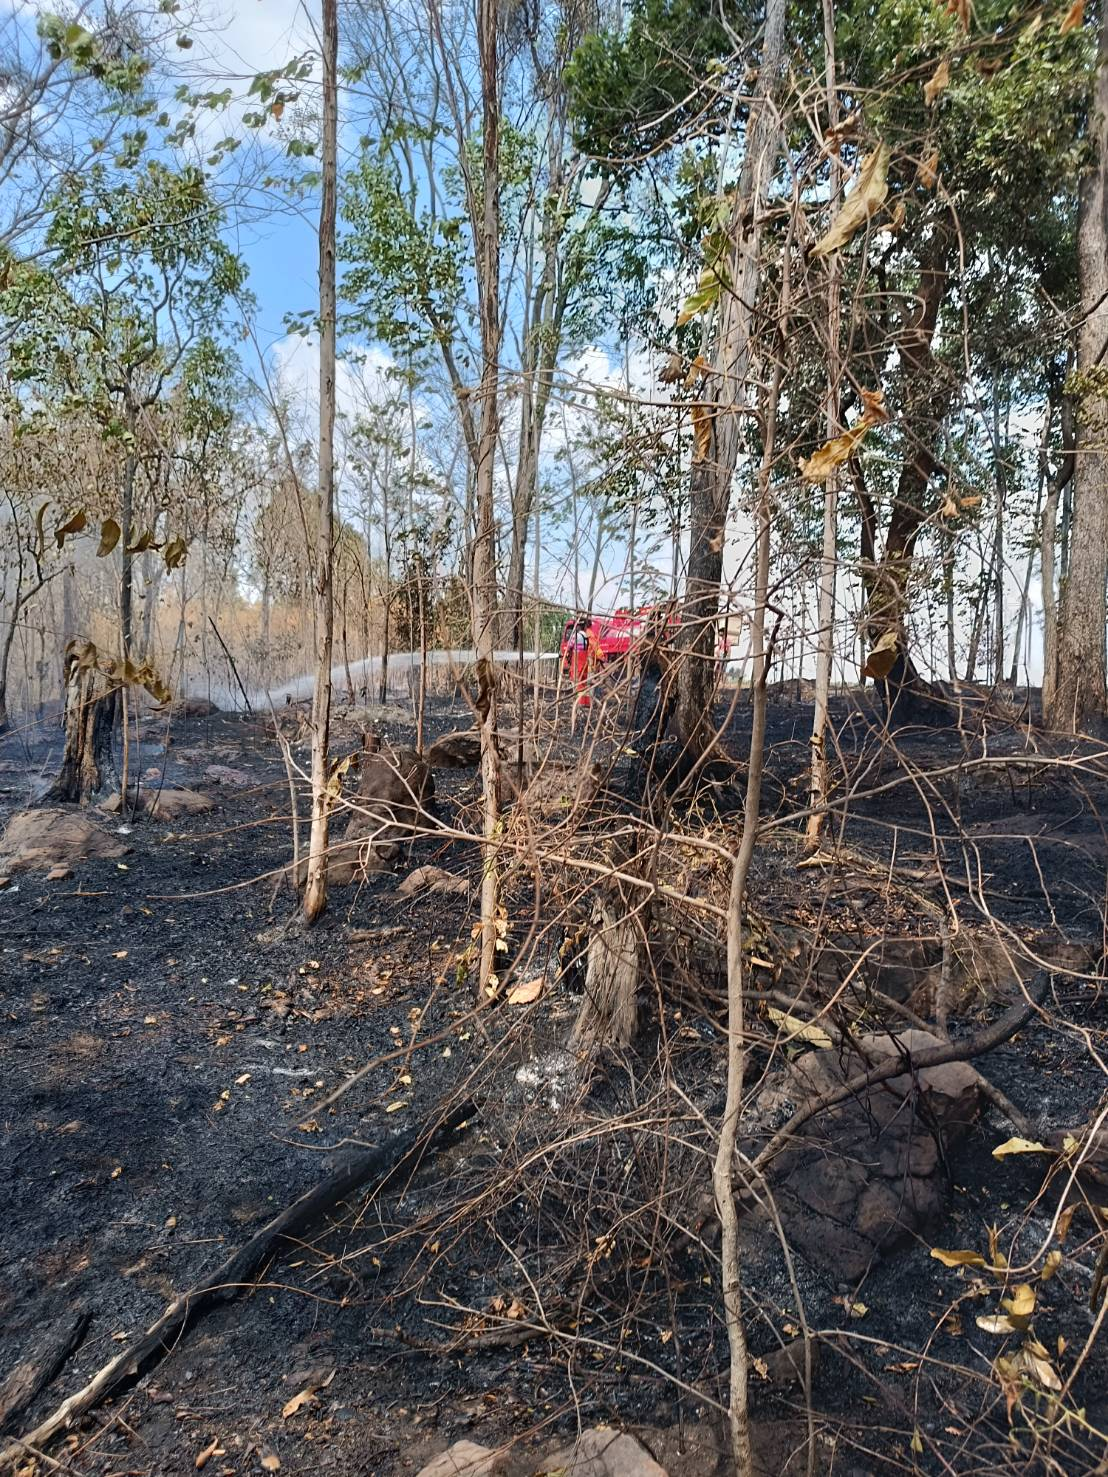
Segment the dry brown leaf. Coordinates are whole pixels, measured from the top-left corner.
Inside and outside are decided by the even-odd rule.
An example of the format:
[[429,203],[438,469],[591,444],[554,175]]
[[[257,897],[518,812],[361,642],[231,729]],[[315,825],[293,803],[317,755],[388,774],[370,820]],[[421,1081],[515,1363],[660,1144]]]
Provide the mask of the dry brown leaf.
[[857,425],[826,443],[808,459],[801,458],[798,463],[802,479],[808,482],[825,482],[841,466],[849,460],[871,427],[863,418]]
[[976,1325],[985,1332],[1000,1335],[1008,1334],[1021,1331],[1008,1317],[1001,1315],[979,1315],[975,1320]]
[[694,447],[692,459],[694,464],[701,464],[707,460],[711,448],[713,412],[709,406],[703,403],[697,403],[691,407],[691,416],[694,435]]
[[860,392],[863,408],[862,423],[868,426],[887,422],[890,418],[884,404],[884,390],[868,390],[863,388]]
[[278,1472],[281,1468],[281,1462],[279,1456],[271,1449],[266,1448],[260,1454],[260,1464],[263,1470],[267,1472]]
[[899,634],[894,628],[884,632],[877,641],[868,656],[862,675],[869,678],[879,680],[887,676],[895,663],[899,647]]
[[508,1004],[517,1005],[529,1004],[537,1000],[542,993],[544,984],[544,976],[538,976],[528,981],[523,982],[510,989],[506,998]]
[[1058,1218],[1056,1230],[1056,1236],[1059,1243],[1064,1243],[1069,1232],[1072,1220],[1077,1208],[1076,1201],[1061,1211]]
[[666,364],[659,373],[659,381],[663,384],[675,384],[683,378],[684,370],[684,360],[679,353],[674,352],[670,354]]
[[935,148],[920,161],[917,167],[916,178],[922,187],[929,190],[935,187],[938,177],[939,150]]
[[947,0],[946,9],[947,13],[956,17],[964,30],[968,32],[972,15],[972,5],[971,0]]
[[1042,1281],[1048,1281],[1056,1274],[1062,1263],[1063,1258],[1060,1250],[1055,1249],[1047,1254],[1040,1276]]
[[893,206],[887,221],[880,226],[879,231],[895,234],[902,230],[906,220],[906,207],[903,199],[898,199]]
[[967,1266],[985,1268],[986,1264],[984,1257],[980,1253],[964,1250],[949,1251],[933,1247],[930,1253],[931,1257],[940,1261],[944,1266],[951,1267]]
[[711,367],[704,355],[698,353],[683,380],[683,388],[692,388],[698,380],[709,373]]
[[770,1006],[766,1011],[770,1020],[788,1033],[789,1039],[802,1041],[820,1049],[830,1049],[834,1043],[828,1033],[816,1025],[808,1023],[793,1015]]
[[195,1457],[195,1469],[202,1470],[213,1456],[225,1454],[219,1444],[219,1438],[217,1437]]
[[97,549],[97,557],[104,557],[112,552],[120,539],[121,533],[120,525],[113,519],[109,518],[102,522],[100,543]]
[[932,107],[937,99],[950,83],[950,71],[949,58],[944,57],[929,80],[924,86],[923,93],[925,104],[928,108]]
[[287,1419],[298,1413],[305,1407],[316,1402],[316,1390],[319,1386],[308,1386],[289,1399],[282,1408],[282,1418]]
[[891,152],[888,144],[881,142],[861,164],[855,186],[845,198],[829,230],[812,249],[812,256],[824,256],[844,246],[853,236],[883,205],[888,193],[887,178]]
[[1060,23],[1059,34],[1064,35],[1082,26],[1084,19],[1084,0],[1074,0]]
[[959,511],[958,505],[955,499],[948,495],[945,499],[940,510],[940,516],[947,519],[952,518],[957,516]]

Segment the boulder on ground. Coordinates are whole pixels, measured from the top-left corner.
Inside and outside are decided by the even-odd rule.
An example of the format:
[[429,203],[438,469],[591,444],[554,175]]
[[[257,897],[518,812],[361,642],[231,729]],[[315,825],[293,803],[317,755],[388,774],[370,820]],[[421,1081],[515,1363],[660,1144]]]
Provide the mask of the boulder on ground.
[[222,764],[210,764],[205,769],[205,776],[216,783],[232,787],[243,788],[252,786],[255,782],[254,778],[248,772]]
[[457,1442],[420,1470],[416,1477],[496,1477],[503,1464],[493,1449],[467,1440]]
[[162,710],[177,718],[193,719],[210,717],[221,713],[220,708],[207,698],[197,695],[187,695],[178,698],[165,706]]
[[68,868],[83,860],[120,857],[129,849],[123,841],[98,827],[83,811],[44,808],[18,811],[11,816],[0,841],[0,872],[38,871],[49,872],[58,867]]
[[467,878],[450,873],[439,867],[427,865],[415,869],[397,885],[396,897],[408,897],[425,890],[442,894],[468,894],[470,885]]
[[425,753],[426,762],[433,768],[468,768],[477,766],[480,762],[481,748],[479,731],[472,729],[447,733],[434,740]]
[[392,870],[420,822],[420,812],[434,795],[434,782],[426,761],[411,748],[388,748],[378,752],[368,747],[359,760],[359,781],[346,827],[332,847],[328,876],[329,885],[344,886],[363,879],[371,873]]
[[594,1427],[583,1432],[575,1443],[545,1458],[539,1469],[544,1472],[557,1472],[562,1477],[666,1477],[666,1472],[633,1436],[604,1427]]
[[[878,1258],[906,1239],[925,1235],[943,1214],[949,1194],[944,1155],[975,1122],[985,1103],[979,1074],[967,1063],[953,1062],[903,1074],[865,1089],[816,1116],[799,1130],[796,1141],[775,1159],[770,1172],[775,1198],[790,1244],[839,1283],[859,1282]],[[861,1037],[856,1049],[811,1051],[796,1060],[783,1083],[765,1091],[758,1107],[775,1112],[792,1107],[801,1109],[891,1056],[905,1056],[943,1044],[927,1031],[907,1030],[894,1034]]]
[[[214,808],[214,802],[210,797],[199,792],[181,788],[166,787],[161,789],[150,788],[140,790],[137,795],[131,795],[128,801],[128,809],[147,814],[157,820],[173,820],[185,815],[204,813]],[[107,814],[119,814],[121,807],[121,795],[117,791],[101,803],[98,809]]]

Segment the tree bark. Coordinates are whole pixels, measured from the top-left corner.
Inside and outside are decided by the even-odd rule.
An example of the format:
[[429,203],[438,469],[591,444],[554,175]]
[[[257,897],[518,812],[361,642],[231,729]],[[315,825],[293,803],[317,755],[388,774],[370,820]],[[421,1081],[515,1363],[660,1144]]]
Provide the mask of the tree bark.
[[497,615],[495,493],[495,459],[499,428],[498,382],[501,339],[500,290],[500,156],[499,6],[496,0],[477,0],[477,41],[482,93],[482,174],[480,194],[473,197],[477,246],[477,272],[482,358],[481,411],[474,470],[476,526],[472,563],[472,622],[479,685],[478,704],[481,720],[481,770],[484,796],[483,829],[484,846],[480,918],[480,998],[489,998],[499,989],[496,974],[497,913],[500,895],[497,850],[499,826],[499,758],[497,736],[496,674],[494,660]]
[[61,769],[47,796],[49,800],[70,803],[86,803],[94,795],[115,782],[115,766],[112,746],[120,691],[95,664],[95,648],[81,638],[76,638],[66,647],[65,660],[66,697],[64,748]]
[[1090,135],[1094,145],[1094,163],[1080,190],[1078,253],[1081,314],[1077,338],[1076,385],[1074,395],[1077,452],[1072,486],[1073,520],[1069,570],[1063,588],[1058,632],[1056,674],[1045,718],[1052,729],[1074,732],[1103,717],[1108,706],[1105,641],[1108,564],[1108,374],[1103,360],[1108,343],[1108,0],[1101,0],[1098,30],[1098,63],[1090,111]]
[[337,88],[338,31],[337,0],[323,0],[323,115],[321,169],[322,179],[319,239],[320,352],[319,383],[319,488],[320,500],[316,582],[317,669],[312,708],[312,816],[303,914],[306,924],[313,924],[326,908],[330,796],[328,789],[328,768],[334,612],[333,591],[334,451],[336,348],[336,207],[338,107]]
[[708,453],[692,466],[689,505],[689,545],[680,641],[683,652],[674,720],[687,762],[695,763],[706,751],[713,733],[711,716],[716,679],[720,596],[726,529],[742,431],[740,419],[746,398],[752,324],[761,282],[760,253],[764,199],[777,157],[780,134],[774,99],[782,62],[785,15],[784,0],[768,0],[760,67],[746,130],[745,156],[728,230],[731,240],[729,283],[720,297],[718,335],[703,398],[705,411],[712,418]]
[[[825,485],[818,605],[817,650],[811,754],[810,814],[806,827],[805,846],[811,851],[818,847],[823,827],[829,775],[826,748],[826,733],[832,672],[836,575],[839,474],[833,470]],[[827,288],[827,356],[828,384],[826,410],[826,433],[829,441],[839,434],[839,407],[841,288],[841,270],[839,252],[833,252],[828,263]],[[825,47],[825,83],[829,134],[837,127],[839,114],[836,80],[835,24],[833,0],[823,0],[823,20]],[[831,155],[829,181],[830,199],[835,203],[841,186],[841,166],[837,145]]]

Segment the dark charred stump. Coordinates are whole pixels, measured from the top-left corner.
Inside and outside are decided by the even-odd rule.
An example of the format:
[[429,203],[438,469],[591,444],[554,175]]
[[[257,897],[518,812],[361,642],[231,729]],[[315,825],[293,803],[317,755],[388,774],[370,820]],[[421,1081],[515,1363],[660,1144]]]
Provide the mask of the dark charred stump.
[[46,798],[52,801],[83,804],[106,787],[117,783],[113,744],[119,698],[119,687],[91,661],[82,661],[91,644],[78,638],[68,644],[65,656],[66,693],[65,712],[65,744],[60,772]]

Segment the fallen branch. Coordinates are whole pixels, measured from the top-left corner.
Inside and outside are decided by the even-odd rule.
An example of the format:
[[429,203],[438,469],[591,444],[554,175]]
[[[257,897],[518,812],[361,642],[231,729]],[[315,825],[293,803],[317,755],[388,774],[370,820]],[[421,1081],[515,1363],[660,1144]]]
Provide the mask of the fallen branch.
[[174,1340],[184,1334],[201,1313],[223,1296],[233,1297],[252,1284],[255,1274],[279,1249],[279,1242],[299,1238],[319,1216],[374,1176],[379,1176],[373,1191],[375,1195],[400,1174],[415,1171],[426,1155],[446,1137],[462,1129],[474,1109],[470,1103],[433,1123],[425,1122],[377,1147],[352,1154],[346,1162],[267,1223],[247,1243],[218,1266],[207,1278],[174,1300],[134,1346],[121,1352],[31,1431],[0,1449],[0,1470],[23,1458],[30,1447],[42,1448],[71,1421],[89,1411],[124,1382],[138,1377],[166,1356]]
[[0,1386],[0,1430],[7,1428],[57,1376],[68,1359],[81,1344],[90,1321],[90,1314],[82,1309],[70,1312],[56,1323],[50,1325],[29,1352],[13,1369]]
[[1027,1023],[1044,998],[1049,982],[1049,973],[1039,970],[1027,987],[1026,997],[1011,1007],[991,1025],[966,1038],[913,1053],[905,1049],[881,1064],[857,1075],[805,1105],[773,1136],[752,1162],[754,1169],[763,1169],[784,1149],[800,1127],[817,1115],[853,1097],[867,1088],[906,1074],[954,1062],[964,1062],[986,1053],[1009,1039]]

